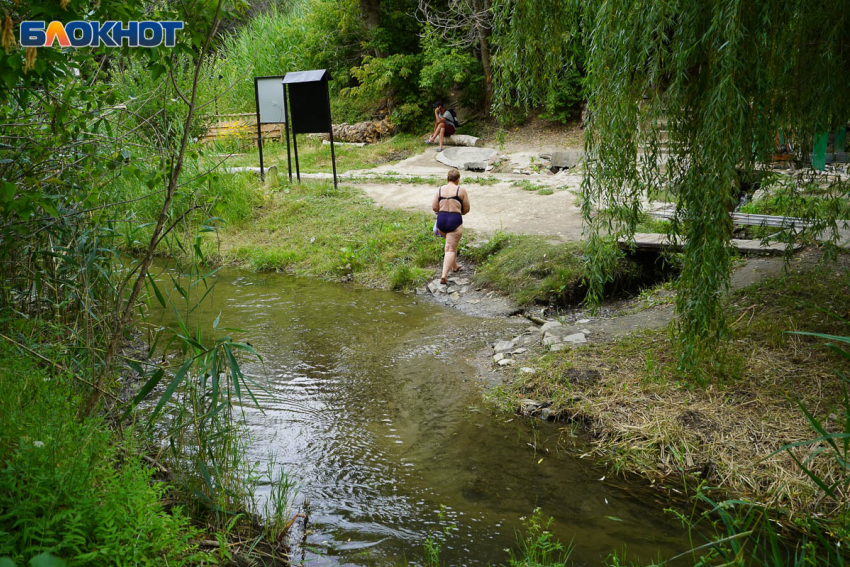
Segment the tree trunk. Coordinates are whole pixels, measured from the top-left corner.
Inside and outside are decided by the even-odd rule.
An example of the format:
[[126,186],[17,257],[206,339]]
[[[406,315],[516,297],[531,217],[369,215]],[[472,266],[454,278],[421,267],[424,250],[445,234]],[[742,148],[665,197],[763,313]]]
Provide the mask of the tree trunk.
[[[380,0],[360,0],[361,12],[366,26],[370,33],[373,34],[380,24]],[[375,48],[375,57],[381,57],[382,55],[379,49]]]
[[491,110],[493,95],[492,70],[491,67],[489,43],[487,36],[483,34],[480,37],[480,42],[481,60],[485,79],[484,92],[484,96],[485,114],[489,117]]
[[[487,13],[486,20],[487,24],[477,24],[478,28],[476,31],[479,38],[479,47],[485,82],[484,89],[484,99],[485,114],[489,117],[491,110],[493,95],[493,88],[491,58],[489,43],[489,38],[491,31],[489,25],[490,19],[489,15],[491,8],[491,0],[477,0],[473,6],[477,13]],[[481,22],[480,18],[475,21]]]

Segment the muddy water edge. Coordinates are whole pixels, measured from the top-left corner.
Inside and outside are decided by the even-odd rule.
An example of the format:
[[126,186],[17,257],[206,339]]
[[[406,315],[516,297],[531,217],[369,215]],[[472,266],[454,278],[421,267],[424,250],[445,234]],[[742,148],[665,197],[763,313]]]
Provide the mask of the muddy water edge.
[[[256,393],[263,411],[245,405],[250,434],[250,459],[261,464],[273,457],[297,479],[300,500],[310,500],[311,527],[295,558],[316,565],[379,565],[424,564],[423,544],[429,536],[442,540],[442,564],[480,566],[505,563],[526,518],[538,507],[554,520],[550,530],[565,544],[573,542],[575,564],[601,565],[610,553],[627,549],[630,560],[666,558],[688,548],[687,533],[652,492],[605,478],[605,470],[563,448],[570,432],[553,424],[497,412],[484,398],[485,380],[473,361],[492,342],[528,325],[515,320],[471,317],[417,296],[273,274],[260,274],[228,268],[217,273],[216,287],[192,317],[207,333],[220,313],[222,326],[236,327],[263,357],[263,362],[245,361],[243,372],[268,390]],[[164,279],[174,268],[160,264],[156,270]],[[169,320],[169,312],[155,312],[152,319]]]

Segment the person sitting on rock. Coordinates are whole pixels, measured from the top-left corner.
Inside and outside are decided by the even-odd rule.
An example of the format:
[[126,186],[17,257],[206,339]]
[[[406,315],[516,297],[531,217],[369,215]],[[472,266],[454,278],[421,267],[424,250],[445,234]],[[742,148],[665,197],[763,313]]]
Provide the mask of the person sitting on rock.
[[457,263],[457,248],[463,232],[463,217],[470,211],[470,201],[466,190],[459,186],[460,172],[453,167],[447,174],[448,184],[440,187],[434,197],[432,203],[432,209],[437,215],[436,225],[440,235],[445,238],[445,254],[440,282],[445,285],[450,271],[454,272],[459,270],[463,267]]
[[439,138],[439,147],[437,151],[441,152],[443,148],[444,137],[449,137],[454,134],[458,125],[454,112],[445,108],[442,102],[437,102],[434,110],[436,119],[434,129],[426,143],[432,144]]

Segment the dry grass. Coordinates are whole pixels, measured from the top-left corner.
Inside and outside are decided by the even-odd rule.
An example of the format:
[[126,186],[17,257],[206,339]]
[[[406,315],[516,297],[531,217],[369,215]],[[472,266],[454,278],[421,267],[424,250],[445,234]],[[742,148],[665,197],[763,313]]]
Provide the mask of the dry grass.
[[[733,333],[718,367],[710,369],[711,385],[705,388],[695,386],[676,372],[675,348],[666,332],[645,331],[614,342],[546,355],[540,361],[539,373],[514,385],[520,396],[553,400],[561,419],[585,423],[599,451],[620,470],[635,471],[654,478],[675,475],[696,475],[736,496],[746,497],[794,514],[804,512],[830,513],[836,503],[822,500],[820,492],[785,452],[772,455],[784,445],[817,437],[796,404],[797,398],[830,430],[840,430],[837,407],[841,405],[843,389],[835,370],[841,368],[842,360],[823,347],[821,340],[785,334],[791,330],[849,334],[849,327],[814,308],[816,304],[846,317],[850,312],[850,276],[834,265],[788,275],[741,290],[727,305]],[[824,479],[833,479],[838,472],[832,462],[822,456],[813,461],[812,467]],[[817,447],[796,448],[798,458],[806,459]],[[850,265],[845,255],[840,262]]]

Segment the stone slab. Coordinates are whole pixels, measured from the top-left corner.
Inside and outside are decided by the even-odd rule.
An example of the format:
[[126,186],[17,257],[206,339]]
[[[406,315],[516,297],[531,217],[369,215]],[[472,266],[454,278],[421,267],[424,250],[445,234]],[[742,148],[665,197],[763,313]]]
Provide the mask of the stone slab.
[[460,147],[447,147],[441,152],[436,152],[436,160],[441,163],[450,167],[459,169],[463,169],[466,164],[472,162],[486,162],[488,165],[494,163],[498,157],[498,151],[494,149],[490,148]]

